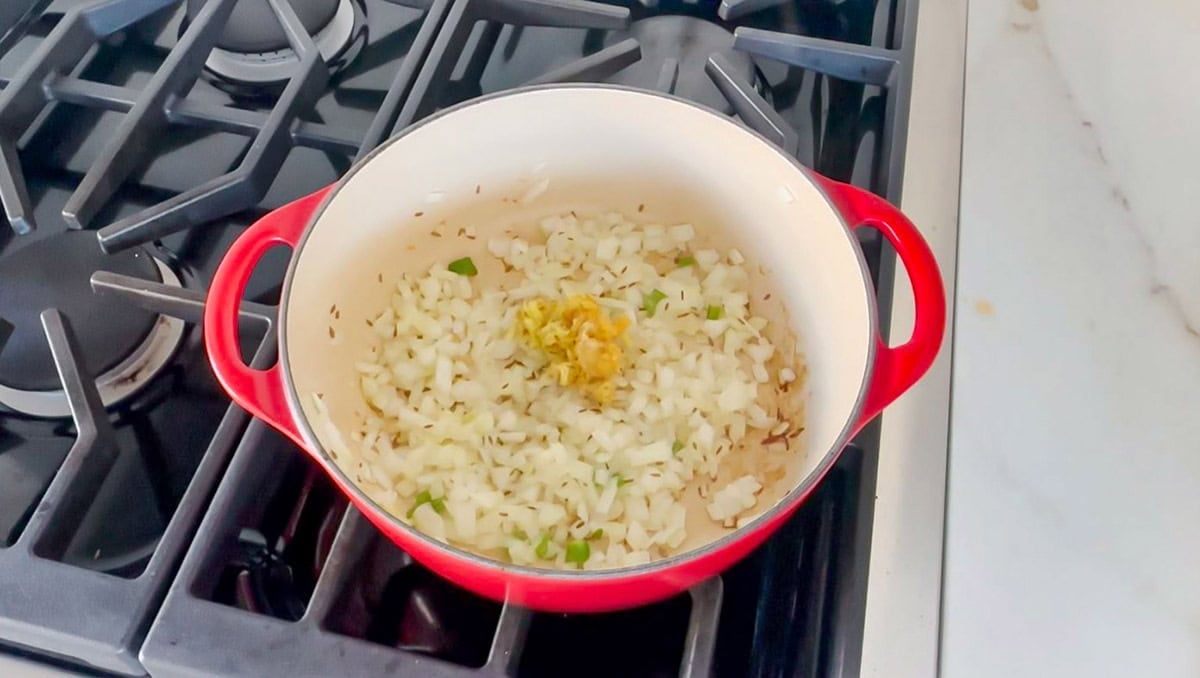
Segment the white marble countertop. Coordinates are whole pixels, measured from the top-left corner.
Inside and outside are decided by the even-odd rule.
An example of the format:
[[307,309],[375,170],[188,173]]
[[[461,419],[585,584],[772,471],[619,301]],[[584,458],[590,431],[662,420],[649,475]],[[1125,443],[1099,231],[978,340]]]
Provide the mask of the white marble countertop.
[[1200,183],[1200,3],[1189,0],[975,0],[969,6],[965,105],[941,658],[943,676],[976,678],[1026,676],[1200,676],[1200,215],[1193,197]]

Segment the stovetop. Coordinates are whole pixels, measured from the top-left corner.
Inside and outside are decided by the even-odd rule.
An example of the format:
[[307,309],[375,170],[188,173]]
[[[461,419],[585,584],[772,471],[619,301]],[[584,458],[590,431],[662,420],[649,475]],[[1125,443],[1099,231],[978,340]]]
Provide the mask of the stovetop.
[[[898,200],[916,8],[913,0],[612,0],[47,0],[0,2],[0,199],[5,211],[0,236],[0,650],[79,670],[119,675],[450,675],[856,676],[860,651],[878,447],[875,426],[861,434],[808,502],[777,536],[729,572],[665,603],[615,614],[566,616],[536,613],[475,598],[421,568],[366,523],[297,449],[229,403],[207,370],[199,328],[207,282],[231,240],[265,211],[332,182],[391,133],[447,106],[487,93],[531,83],[598,81],[668,91],[732,115],[818,171]],[[274,360],[273,314],[288,255],[280,250],[259,264],[242,307],[243,354],[262,367]],[[863,242],[885,319],[891,299],[892,253],[870,233]]]

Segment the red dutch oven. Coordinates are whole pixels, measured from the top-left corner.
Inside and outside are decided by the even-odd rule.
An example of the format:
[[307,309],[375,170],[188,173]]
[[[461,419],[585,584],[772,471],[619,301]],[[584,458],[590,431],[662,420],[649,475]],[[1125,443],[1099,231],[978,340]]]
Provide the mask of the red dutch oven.
[[[940,273],[931,251],[911,222],[882,198],[810,172],[762,138],[727,117],[665,95],[615,87],[586,85],[528,88],[483,98],[446,110],[400,133],[362,160],[336,184],[273,211],[248,228],[228,251],[212,282],[204,320],[207,351],[216,376],[235,402],[277,429],[310,454],[354,504],[382,533],[434,572],[480,595],[544,610],[578,612],[613,610],[661,600],[719,573],[757,547],[802,504],[836,460],[851,437],[925,373],[938,353],[944,332],[945,300]],[[365,322],[387,306],[399,272],[413,261],[419,270],[433,263],[432,223],[455,225],[464,219],[500,221],[535,218],[586,204],[655,221],[726,229],[768,280],[802,345],[807,367],[806,429],[786,477],[759,505],[763,513],[743,527],[711,534],[668,558],[635,567],[588,571],[562,571],[505,564],[427,537],[381,507],[380,488],[365,481],[356,455],[337,431],[350,431],[365,409],[354,365],[375,338]],[[293,249],[279,309],[279,363],[265,371],[249,368],[240,357],[237,320],[240,301],[252,269],[268,249],[281,244]],[[875,228],[893,245],[912,285],[916,320],[911,338],[894,348],[881,343],[871,282],[854,231]]]

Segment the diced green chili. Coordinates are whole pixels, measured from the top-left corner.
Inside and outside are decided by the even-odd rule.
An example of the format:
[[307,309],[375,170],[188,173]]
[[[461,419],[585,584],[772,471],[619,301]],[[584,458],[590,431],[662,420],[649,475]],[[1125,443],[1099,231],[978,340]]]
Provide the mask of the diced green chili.
[[678,454],[686,445],[681,441],[677,440],[672,443],[672,454]]
[[724,311],[722,306],[714,305],[707,306],[706,315],[707,320],[718,320],[724,315]]
[[643,301],[643,310],[649,318],[655,315],[658,304],[666,298],[666,294],[655,288],[650,294],[644,296]]
[[679,257],[675,260],[677,267],[687,267],[695,265],[697,263],[695,257],[691,255],[687,255]]
[[470,257],[465,257],[451,262],[448,266],[448,270],[454,273],[468,277],[477,275],[478,271],[474,263]]
[[537,557],[544,560],[549,559],[550,537],[549,535],[544,535],[534,550]]
[[604,532],[602,528],[597,528],[587,535],[585,539],[589,541],[603,538]]
[[586,541],[580,540],[574,540],[567,543],[565,558],[567,562],[579,563],[581,564],[587,561],[590,556],[590,547]]
[[433,502],[430,492],[425,489],[416,495],[415,502],[407,513],[407,518],[412,518],[415,512],[421,505]]

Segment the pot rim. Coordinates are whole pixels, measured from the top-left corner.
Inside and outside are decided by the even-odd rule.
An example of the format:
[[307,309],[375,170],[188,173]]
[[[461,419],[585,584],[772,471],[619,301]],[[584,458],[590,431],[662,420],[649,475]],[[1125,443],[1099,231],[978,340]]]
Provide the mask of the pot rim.
[[[795,509],[825,476],[849,443],[871,385],[878,348],[878,306],[866,260],[852,229],[821,183],[812,177],[815,173],[757,132],[734,122],[718,111],[674,95],[621,85],[590,83],[561,83],[526,86],[483,95],[440,110],[398,132],[357,161],[326,195],[311,215],[291,255],[281,290],[278,314],[278,360],[289,412],[300,434],[328,471],[337,474],[343,487],[352,488],[356,498],[399,530],[435,549],[446,551],[458,558],[500,574],[581,583],[598,580],[634,579],[668,570],[723,550],[771,520]],[[560,570],[507,563],[477,554],[455,545],[435,539],[399,519],[368,496],[330,456],[315,434],[302,408],[292,379],[287,346],[288,326],[287,317],[293,280],[305,244],[330,203],[359,170],[386,149],[427,124],[464,108],[498,99],[556,90],[596,90],[655,97],[697,109],[738,127],[790,162],[814,186],[838,220],[858,262],[868,305],[868,351],[857,396],[844,425],[831,447],[809,473],[770,508],[757,516],[748,524],[702,546],[641,565],[597,570]]]

